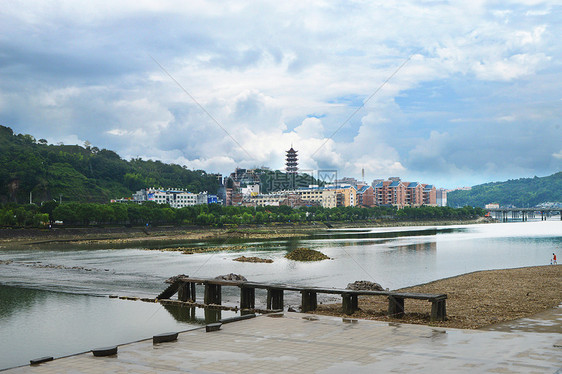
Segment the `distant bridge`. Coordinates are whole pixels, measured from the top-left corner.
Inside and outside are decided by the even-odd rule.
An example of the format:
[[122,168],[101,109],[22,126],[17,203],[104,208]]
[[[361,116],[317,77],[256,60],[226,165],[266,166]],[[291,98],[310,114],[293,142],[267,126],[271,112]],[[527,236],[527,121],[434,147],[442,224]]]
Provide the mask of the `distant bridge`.
[[540,215],[541,221],[546,220],[550,217],[556,215],[557,212],[560,216],[561,221],[562,219],[562,208],[535,208],[499,208],[487,209],[488,213],[489,211],[493,217],[503,222],[507,222],[509,213],[511,212],[511,219],[514,220],[520,219],[522,222],[526,221],[530,218],[535,218]]

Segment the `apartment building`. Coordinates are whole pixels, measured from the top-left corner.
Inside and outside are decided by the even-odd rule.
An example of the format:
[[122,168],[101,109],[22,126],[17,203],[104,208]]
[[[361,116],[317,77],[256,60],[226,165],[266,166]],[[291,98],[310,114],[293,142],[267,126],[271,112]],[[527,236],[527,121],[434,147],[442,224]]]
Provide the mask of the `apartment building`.
[[[376,205],[393,205],[400,208],[406,206],[419,206],[424,205],[437,206],[437,190],[433,185],[423,184],[416,182],[409,182],[401,181],[398,177],[394,177],[386,181],[377,180],[373,187],[374,189],[374,201]],[[445,193],[445,206],[446,204],[446,191]]]
[[397,181],[387,180],[388,181],[383,181],[374,186],[374,191],[375,201],[376,205],[393,205],[401,207],[405,206],[406,202],[406,187],[401,181]]
[[423,185],[423,204],[425,205],[434,206],[438,206],[437,201],[437,190],[435,186],[431,185]]
[[375,206],[375,203],[374,190],[372,186],[364,186],[359,189],[356,191],[357,201],[356,205],[358,206],[371,207]]

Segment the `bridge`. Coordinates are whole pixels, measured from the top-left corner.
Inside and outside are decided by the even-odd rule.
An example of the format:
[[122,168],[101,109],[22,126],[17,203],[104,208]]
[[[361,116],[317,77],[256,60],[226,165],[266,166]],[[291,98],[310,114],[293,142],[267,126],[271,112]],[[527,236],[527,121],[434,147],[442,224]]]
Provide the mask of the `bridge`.
[[515,220],[519,219],[524,222],[531,218],[536,218],[538,215],[541,219],[541,221],[546,220],[550,217],[556,215],[557,212],[560,216],[561,221],[562,219],[562,208],[538,208],[534,207],[532,208],[498,208],[486,209],[493,217],[503,222],[507,222],[510,211],[511,213],[511,219]]
[[404,299],[426,300],[431,303],[430,321],[446,321],[446,294],[429,294],[388,291],[358,290],[312,287],[314,286],[298,286],[274,283],[263,283],[244,281],[225,280],[213,278],[196,278],[183,275],[175,277],[175,281],[156,297],[160,302],[169,300],[174,294],[178,293],[178,301],[196,303],[196,284],[204,285],[204,306],[221,306],[222,294],[222,286],[228,286],[240,288],[240,309],[244,312],[253,312],[255,308],[256,289],[263,289],[267,291],[267,307],[266,312],[276,312],[284,309],[284,291],[293,291],[300,292],[302,296],[301,312],[315,311],[318,305],[317,294],[339,294],[342,298],[342,310],[344,314],[350,315],[359,310],[358,303],[358,296],[386,296],[388,300],[388,315],[399,318],[404,316]]

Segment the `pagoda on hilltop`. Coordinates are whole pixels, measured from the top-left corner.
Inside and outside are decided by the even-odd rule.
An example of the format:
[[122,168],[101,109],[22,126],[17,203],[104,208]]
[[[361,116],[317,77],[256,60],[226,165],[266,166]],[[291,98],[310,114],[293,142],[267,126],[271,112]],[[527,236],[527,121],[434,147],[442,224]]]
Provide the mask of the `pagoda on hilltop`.
[[298,152],[294,150],[292,146],[291,147],[287,152],[286,150],[286,172],[292,174],[296,174],[298,170],[298,159],[297,154]]

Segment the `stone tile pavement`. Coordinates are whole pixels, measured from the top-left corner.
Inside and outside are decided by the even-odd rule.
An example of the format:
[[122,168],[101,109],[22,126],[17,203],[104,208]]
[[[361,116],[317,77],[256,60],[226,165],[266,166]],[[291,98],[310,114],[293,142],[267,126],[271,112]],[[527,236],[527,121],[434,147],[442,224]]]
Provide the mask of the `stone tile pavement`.
[[275,373],[415,373],[481,372],[504,373],[562,373],[562,335],[555,333],[545,333],[481,331],[435,328],[426,326],[388,323],[373,321],[344,319],[333,317],[307,315],[296,313],[285,313],[279,317],[264,316],[223,325],[220,331],[206,333],[204,328],[181,333],[175,342],[153,344],[152,339],[119,346],[118,355],[109,357],[95,357],[89,353],[62,358],[36,366],[28,366],[7,370],[7,374],[26,373]]

